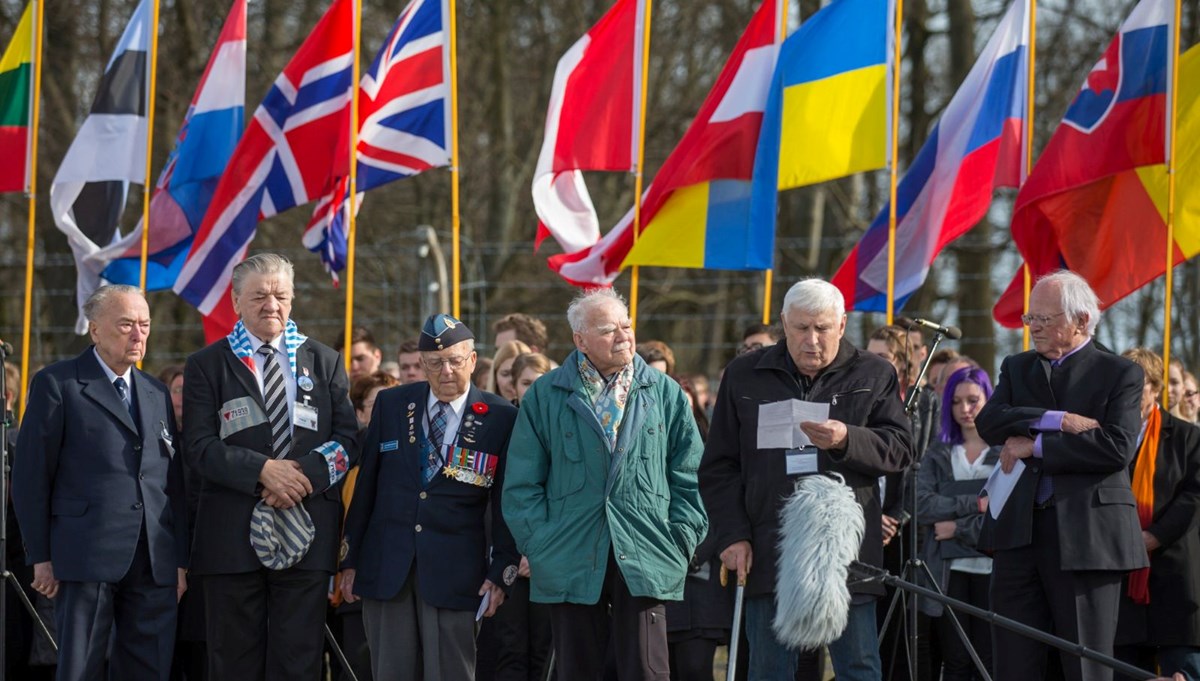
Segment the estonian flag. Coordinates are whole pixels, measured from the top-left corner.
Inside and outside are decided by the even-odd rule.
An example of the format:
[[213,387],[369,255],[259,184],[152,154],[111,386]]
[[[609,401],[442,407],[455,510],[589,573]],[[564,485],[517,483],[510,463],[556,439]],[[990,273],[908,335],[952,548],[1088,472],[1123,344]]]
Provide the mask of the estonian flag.
[[[142,0],[119,42],[106,68],[88,115],[62,161],[51,186],[50,203],[56,226],[68,237],[77,267],[77,301],[80,306],[100,284],[100,268],[84,260],[119,237],[119,221],[124,208],[130,183],[144,184],[147,131],[147,60],[151,26],[148,3]],[[75,330],[81,334],[86,332],[87,324],[81,313]]]

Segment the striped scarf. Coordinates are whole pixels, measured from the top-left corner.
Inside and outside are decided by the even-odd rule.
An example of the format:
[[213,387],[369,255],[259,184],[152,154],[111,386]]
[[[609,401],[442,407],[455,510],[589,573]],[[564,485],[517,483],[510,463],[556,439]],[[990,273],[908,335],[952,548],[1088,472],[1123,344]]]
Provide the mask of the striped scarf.
[[[243,321],[239,320],[227,338],[234,355],[257,377],[258,370],[253,358],[254,352],[249,333],[244,325]],[[297,348],[306,341],[307,337],[300,333],[296,324],[290,318],[286,325],[284,333],[285,346],[293,376],[298,376],[296,354]]]
[[[1154,507],[1154,479],[1161,432],[1162,418],[1160,411],[1157,406],[1151,410],[1146,423],[1145,433],[1137,455],[1132,480],[1132,488],[1135,498],[1137,512],[1141,529],[1145,530],[1152,523]],[[1130,571],[1128,582],[1128,595],[1135,603],[1148,604],[1150,600],[1148,583],[1150,567]]]

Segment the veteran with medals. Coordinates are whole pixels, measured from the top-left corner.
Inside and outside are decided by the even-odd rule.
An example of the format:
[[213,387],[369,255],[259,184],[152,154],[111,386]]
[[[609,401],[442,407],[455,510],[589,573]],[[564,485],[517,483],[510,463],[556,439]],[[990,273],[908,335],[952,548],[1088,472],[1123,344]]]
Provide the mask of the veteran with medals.
[[[372,673],[375,679],[424,679],[428,681],[468,681],[475,678],[475,627],[478,617],[493,615],[516,577],[519,557],[499,509],[505,457],[517,410],[502,398],[474,387],[470,380],[476,364],[473,333],[452,315],[436,314],[426,320],[419,341],[421,363],[428,381],[404,385],[379,392],[363,446],[361,467],[346,523],[341,589],[348,603],[362,598],[364,627],[370,649]],[[493,551],[489,561],[485,521],[490,503]]]
[[186,451],[202,479],[193,542],[191,572],[204,575],[210,679],[316,680],[321,676],[328,583],[336,568],[339,524],[342,514],[339,482],[355,461],[357,426],[342,360],[336,351],[304,336],[289,316],[294,299],[294,270],[289,260],[276,254],[260,253],[237,264],[232,271],[233,306],[240,318],[230,335],[189,356],[185,370],[184,408]]

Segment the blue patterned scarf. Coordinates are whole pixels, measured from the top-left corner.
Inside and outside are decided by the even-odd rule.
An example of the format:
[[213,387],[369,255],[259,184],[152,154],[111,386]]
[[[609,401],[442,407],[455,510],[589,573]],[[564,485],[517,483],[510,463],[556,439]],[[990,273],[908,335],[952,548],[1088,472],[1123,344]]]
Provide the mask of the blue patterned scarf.
[[578,366],[584,393],[592,405],[596,417],[605,433],[610,452],[615,450],[617,438],[633,378],[633,363],[628,364],[609,379],[605,379],[585,355],[580,351]]
[[[253,358],[254,353],[249,332],[240,319],[226,338],[234,354],[257,377],[258,370]],[[296,354],[297,348],[306,341],[307,337],[300,333],[296,324],[290,318],[285,326],[284,337],[286,350],[293,376],[298,376]]]

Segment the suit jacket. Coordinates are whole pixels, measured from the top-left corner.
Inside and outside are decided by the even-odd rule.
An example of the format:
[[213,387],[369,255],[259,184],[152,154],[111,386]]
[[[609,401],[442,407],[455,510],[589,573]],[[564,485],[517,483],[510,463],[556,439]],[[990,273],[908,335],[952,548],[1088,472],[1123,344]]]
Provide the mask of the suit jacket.
[[1116,640],[1117,644],[1146,644],[1158,646],[1200,646],[1200,563],[1200,535],[1197,531],[1197,515],[1200,510],[1200,428],[1162,411],[1162,424],[1154,474],[1154,509],[1151,523],[1146,529],[1159,540],[1161,547],[1150,554],[1150,604],[1144,605],[1134,604],[1127,594],[1127,580],[1123,587]]
[[178,567],[187,567],[188,534],[180,457],[173,450],[176,430],[169,393],[163,384],[135,367],[131,376],[137,424],[105,373],[91,347],[77,357],[50,365],[34,376],[14,458],[12,497],[30,565],[51,560],[56,579],[71,581],[116,583],[123,578],[130,566],[144,524],[154,580],[160,587],[176,584]]
[[1077,435],[1063,432],[1041,432],[1043,458],[1025,458],[1026,468],[998,519],[986,514],[980,540],[981,548],[993,550],[1011,549],[1027,545],[1032,541],[1032,516],[1039,479],[1043,473],[1053,475],[1054,507],[1058,522],[1060,559],[1063,570],[1129,570],[1145,566],[1147,562],[1128,471],[1137,449],[1143,372],[1136,364],[1101,348],[1093,341],[1081,348],[1053,371],[1053,383],[1048,379],[1040,356],[1032,350],[1005,358],[996,390],[975,421],[979,432],[990,445],[1003,445],[1009,436],[1037,437],[1034,427],[1047,410],[1067,411],[1096,419],[1101,427]]
[[[354,592],[361,597],[387,601],[398,593],[415,566],[417,592],[425,603],[439,608],[474,611],[480,604],[479,590],[485,579],[505,588],[505,569],[514,577],[519,556],[500,510],[505,459],[517,409],[500,397],[471,386],[456,437],[457,446],[499,457],[494,480],[490,489],[437,474],[427,486],[423,481],[423,427],[429,393],[428,383],[419,382],[379,392],[362,450],[362,462],[344,532],[348,548],[342,567],[356,569]],[[485,515],[490,502],[493,546],[490,566],[488,560]],[[486,404],[486,413],[480,414],[472,406]]]
[[[271,454],[272,434],[261,391],[252,372],[236,357],[225,338],[189,356],[185,367],[184,408],[186,452],[202,478],[195,524],[192,570],[200,574],[231,574],[253,571],[262,567],[249,542],[250,516],[262,490],[257,477]],[[317,430],[293,427],[293,446],[286,458],[298,461],[314,490],[303,502],[317,530],[311,547],[296,569],[335,571],[342,511],[339,485],[329,485],[329,470],[323,455],[312,450],[331,440],[343,445],[353,467],[357,458],[357,421],[348,396],[348,381],[339,353],[309,338],[296,351],[297,370],[312,379],[313,389],[305,391],[297,385],[297,400],[308,397],[318,413]],[[233,409],[249,416],[229,419]]]

